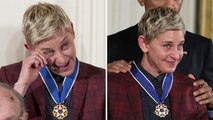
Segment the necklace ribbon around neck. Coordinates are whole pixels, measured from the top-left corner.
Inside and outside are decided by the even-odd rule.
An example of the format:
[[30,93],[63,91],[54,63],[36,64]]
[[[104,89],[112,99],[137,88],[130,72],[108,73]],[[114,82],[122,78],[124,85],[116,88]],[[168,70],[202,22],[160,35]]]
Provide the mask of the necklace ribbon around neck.
[[72,74],[68,76],[65,77],[63,81],[63,86],[61,96],[59,96],[58,89],[58,85],[57,85],[55,80],[49,70],[47,66],[42,67],[40,71],[40,75],[47,89],[55,103],[59,104],[64,103],[65,100],[68,96],[74,84],[76,78],[78,74],[79,68],[79,62],[77,58],[76,57],[76,61],[74,69]]

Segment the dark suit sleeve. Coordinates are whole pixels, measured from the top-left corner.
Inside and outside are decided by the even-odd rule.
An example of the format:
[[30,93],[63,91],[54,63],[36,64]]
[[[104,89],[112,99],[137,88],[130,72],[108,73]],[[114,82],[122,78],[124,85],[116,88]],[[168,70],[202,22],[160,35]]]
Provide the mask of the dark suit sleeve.
[[208,48],[208,52],[206,58],[203,71],[202,70],[202,74],[201,78],[203,78],[209,85],[210,86],[213,88],[213,44],[211,40],[209,40]]
[[131,61],[135,60],[136,61],[142,56],[142,52],[138,44],[138,28],[137,24],[135,25],[130,27],[126,29],[116,33],[108,36],[107,39],[107,62],[110,63],[114,61],[122,59],[128,62]]
[[177,64],[176,72],[180,73],[184,75],[188,75],[190,73],[194,75],[195,79],[204,79],[209,85],[209,86],[213,87],[213,45],[212,40],[209,39],[205,37],[195,34],[191,33],[187,31],[185,35],[185,37],[184,50],[187,51],[187,55],[184,55],[184,56],[178,65]]
[[119,55],[120,52],[118,51],[120,51],[118,46],[117,43],[117,39],[113,36],[115,35],[111,35],[107,37],[107,63],[110,63],[114,61],[114,60],[118,60],[119,58],[120,53]]

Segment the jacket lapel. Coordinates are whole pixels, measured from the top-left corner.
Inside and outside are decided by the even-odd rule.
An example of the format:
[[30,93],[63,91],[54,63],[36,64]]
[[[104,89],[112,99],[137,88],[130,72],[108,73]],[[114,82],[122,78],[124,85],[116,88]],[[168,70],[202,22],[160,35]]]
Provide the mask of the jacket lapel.
[[136,120],[143,120],[143,116],[142,112],[143,114],[142,108],[142,104],[140,96],[140,90],[139,86],[135,80],[131,77],[128,82],[127,85],[127,93],[130,101],[130,105],[131,104],[135,119]]
[[180,105],[181,101],[180,103],[181,97],[181,86],[177,86],[180,84],[178,84],[176,78],[175,80],[175,75],[174,78],[173,85],[172,87],[169,95],[170,99],[170,102],[172,110],[171,109],[172,115],[172,119],[175,120],[179,120],[179,117],[181,109],[180,110],[181,103]]
[[42,80],[40,76],[39,76],[35,82],[30,86],[30,88],[32,91],[34,95],[36,100],[38,103],[40,111],[43,117],[45,118],[46,115],[45,112],[46,114],[45,110],[46,112],[45,107],[45,99],[44,101],[45,95],[45,87]]
[[79,72],[76,80],[74,84],[73,91],[73,114],[74,112],[73,116],[73,120],[77,120],[80,115],[79,116],[81,109],[82,107],[83,109],[82,104],[83,104],[87,89],[88,83],[88,82],[84,76],[82,76],[82,72]]

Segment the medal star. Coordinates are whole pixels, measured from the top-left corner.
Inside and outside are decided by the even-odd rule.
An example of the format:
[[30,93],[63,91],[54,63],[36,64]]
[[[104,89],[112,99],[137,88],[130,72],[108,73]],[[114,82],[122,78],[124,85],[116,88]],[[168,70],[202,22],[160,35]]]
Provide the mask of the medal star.
[[68,114],[68,111],[66,106],[62,105],[56,105],[54,108],[52,114],[53,112],[53,116],[60,120],[65,118]]
[[157,105],[155,110],[155,114],[160,117],[163,118],[167,115],[168,115],[169,111],[166,105],[162,104],[158,104],[160,105]]

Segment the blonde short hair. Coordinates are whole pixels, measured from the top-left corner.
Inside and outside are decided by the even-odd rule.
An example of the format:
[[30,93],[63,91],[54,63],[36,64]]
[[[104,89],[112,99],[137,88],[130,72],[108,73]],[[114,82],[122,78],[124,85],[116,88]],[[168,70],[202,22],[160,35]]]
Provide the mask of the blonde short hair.
[[48,3],[43,3],[39,2],[38,4],[30,6],[26,11],[24,14],[22,24],[22,30],[26,40],[28,44],[32,47],[34,47],[34,46],[42,41],[51,37],[57,32],[61,30],[66,30],[64,31],[70,32],[74,35],[74,31],[72,25],[72,23],[67,15],[61,7],[57,5]]
[[179,13],[174,10],[170,8],[164,7],[157,7],[159,8],[155,8],[147,10],[142,17],[138,25],[138,27],[139,35],[143,35],[146,41],[149,43],[160,34],[166,31],[171,30],[183,30],[185,34],[185,26],[183,21]]

